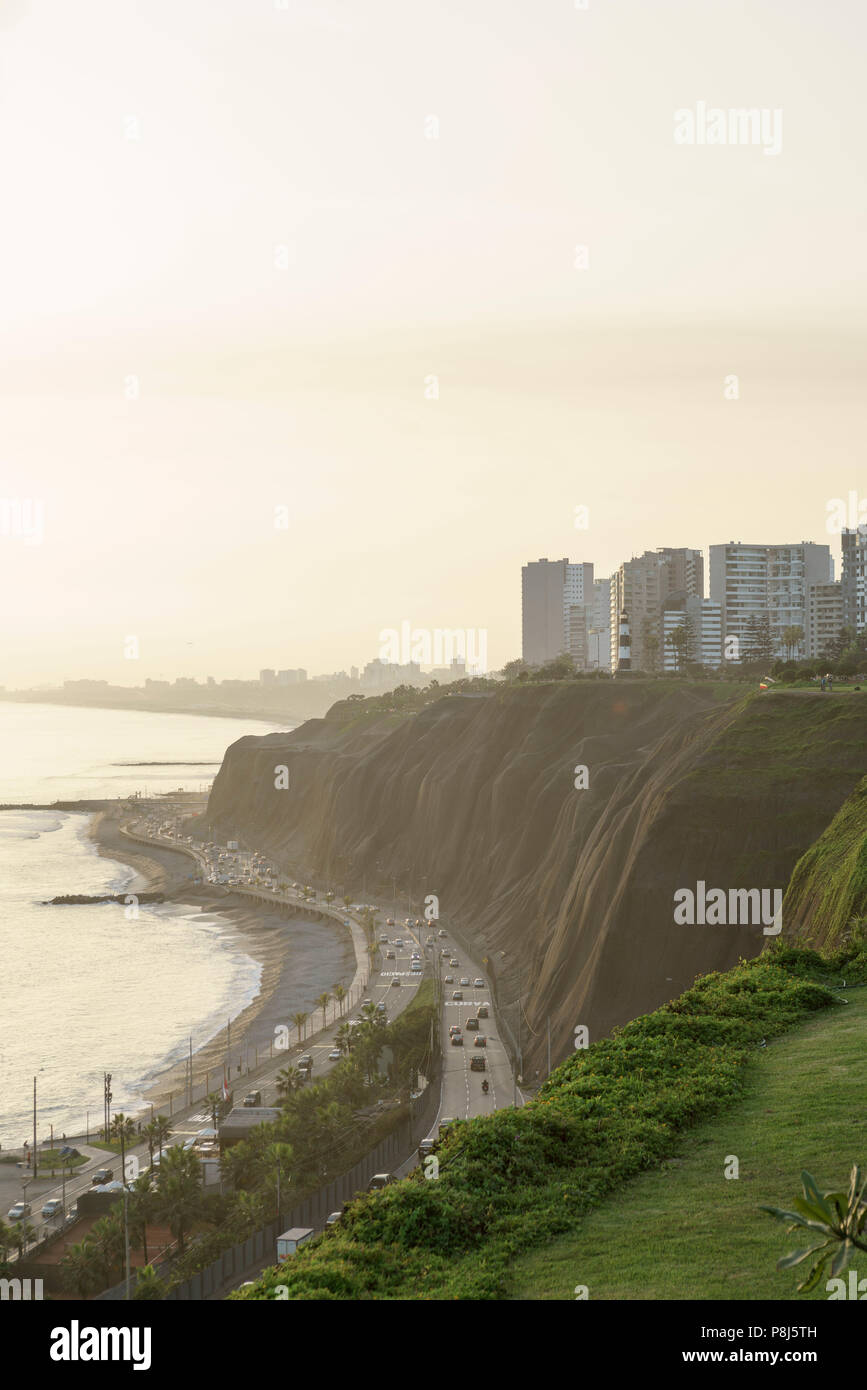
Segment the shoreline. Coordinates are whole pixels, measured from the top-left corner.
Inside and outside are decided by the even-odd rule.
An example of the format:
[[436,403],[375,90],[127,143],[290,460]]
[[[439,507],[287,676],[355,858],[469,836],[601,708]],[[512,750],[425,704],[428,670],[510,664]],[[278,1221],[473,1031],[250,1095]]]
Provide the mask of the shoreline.
[[[167,903],[219,917],[235,947],[258,963],[261,970],[257,995],[231,1020],[230,1088],[239,1082],[247,1056],[247,1047],[264,1049],[274,1037],[277,1025],[291,1025],[292,1013],[303,1009],[315,1018],[315,995],[342,982],[348,989],[356,969],[351,937],[342,941],[343,957],[338,979],[313,987],[311,1000],[299,999],[300,982],[296,975],[297,962],[292,949],[293,921],[278,910],[251,903],[232,894],[190,883],[190,857],[177,849],[140,846],[121,833],[121,804],[108,802],[92,816],[88,833],[100,855],[133,868],[136,876],[127,892],[162,891]],[[169,1066],[142,1091],[142,1108],[153,1106],[154,1113],[162,1113],[172,1094],[177,1102],[175,1113],[187,1107],[188,1057],[184,1057]],[[209,1071],[211,1091],[221,1087],[226,1056],[226,1025],[193,1051],[194,1093],[199,1091]],[[340,928],[326,926],[337,942]],[[307,962],[307,968],[316,970],[316,962]]]

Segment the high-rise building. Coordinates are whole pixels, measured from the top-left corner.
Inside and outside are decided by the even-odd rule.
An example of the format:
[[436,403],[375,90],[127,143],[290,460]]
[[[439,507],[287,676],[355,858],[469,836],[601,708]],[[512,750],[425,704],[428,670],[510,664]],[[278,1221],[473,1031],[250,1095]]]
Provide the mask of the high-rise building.
[[619,567],[610,580],[610,635],[612,668],[616,669],[618,661],[620,615],[625,612],[629,618],[631,642],[631,670],[651,670],[662,669],[662,604],[670,595],[681,592],[690,597],[702,598],[704,590],[704,569],[702,552],[694,549],[661,547],[625,562]]
[[[711,600],[689,595],[682,591],[662,601],[662,669],[667,672],[682,671],[688,662],[715,669],[721,665],[723,659],[721,609]],[[680,628],[685,628],[688,635],[686,643],[672,640],[672,635]]]
[[[739,659],[755,644],[757,631],[763,628],[769,633],[770,657],[785,659],[791,654],[797,659],[806,655],[807,609],[807,590],[809,585],[833,581],[833,567],[829,546],[810,542],[782,545],[759,545],[730,542],[726,544],[710,546],[710,597],[722,610],[724,641],[737,640]],[[805,636],[794,648],[785,638],[786,629],[801,628]]]
[[274,684],[276,680],[276,672],[272,669],[261,669],[259,675],[259,684],[266,685]]
[[593,588],[592,619],[588,635],[589,641],[589,664],[591,669],[611,670],[611,632],[610,599],[611,582],[608,578],[594,579]]
[[592,563],[571,563],[566,559],[551,561],[545,558],[522,567],[522,658],[529,665],[542,665],[568,653],[579,669],[586,669],[591,663],[591,632],[594,610],[594,580]]
[[844,528],[841,534],[842,552],[842,577],[843,625],[853,627],[859,632],[867,628],[867,524],[861,524],[855,529]]
[[844,624],[844,604],[842,583],[838,581],[822,584],[810,584],[807,589],[806,612],[806,656],[812,660],[830,654]]

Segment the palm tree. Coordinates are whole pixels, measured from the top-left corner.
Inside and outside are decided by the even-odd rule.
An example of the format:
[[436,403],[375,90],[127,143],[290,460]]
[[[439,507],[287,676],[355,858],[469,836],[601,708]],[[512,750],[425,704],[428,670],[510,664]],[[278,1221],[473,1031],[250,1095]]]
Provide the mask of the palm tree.
[[316,1005],[321,1008],[323,1017],[323,1029],[326,1025],[326,1010],[331,997],[327,992],[323,992],[316,999]]
[[163,1115],[159,1115],[150,1123],[154,1126],[156,1141],[158,1148],[160,1159],[162,1159],[164,1145],[166,1145],[171,1136],[171,1122],[169,1118]]
[[202,1175],[199,1161],[190,1151],[178,1146],[171,1146],[161,1163],[156,1192],[156,1212],[166,1221],[177,1240],[179,1254],[184,1252],[186,1235],[202,1209]]
[[102,1257],[94,1242],[88,1236],[85,1240],[70,1247],[60,1264],[65,1286],[85,1298],[105,1286],[105,1275]]
[[277,1092],[281,1096],[288,1096],[301,1087],[302,1081],[300,1070],[294,1067],[286,1067],[277,1074],[276,1081]]
[[222,1102],[222,1097],[220,1092],[212,1092],[207,1095],[204,1102],[206,1113],[210,1114],[213,1128],[216,1129],[217,1125],[218,1116]]
[[298,1012],[293,1015],[292,1020],[298,1031],[298,1039],[299,1045],[302,1040],[302,1031],[307,1020],[308,1016],[306,1012]]
[[35,1238],[37,1233],[35,1228],[29,1221],[23,1220],[14,1222],[11,1229],[13,1241],[17,1249],[19,1261],[23,1258],[23,1249]]
[[147,1232],[148,1222],[152,1220],[156,1211],[156,1194],[151,1187],[149,1174],[143,1174],[134,1183],[128,1206],[128,1224],[131,1235],[136,1236],[143,1252],[145,1264],[148,1265]]
[[136,1131],[135,1121],[119,1113],[111,1120],[110,1133],[113,1140],[120,1143],[121,1153],[121,1179],[126,1183],[125,1153],[127,1142],[135,1137]]
[[334,993],[334,997],[338,1003],[340,1015],[342,1018],[344,1006],[344,1002],[347,992],[342,984],[337,984],[333,987]]
[[151,1264],[147,1264],[139,1271],[132,1299],[137,1300],[162,1300],[167,1290],[167,1285],[158,1275]]
[[343,1023],[338,1029],[335,1035],[335,1044],[340,1051],[348,1055],[352,1051],[353,1035],[353,1030],[349,1027],[347,1023]]
[[89,1238],[92,1242],[102,1263],[105,1279],[110,1282],[116,1270],[120,1276],[123,1266],[125,1244],[123,1221],[119,1204],[106,1216],[97,1221],[89,1232]]
[[267,1147],[263,1156],[269,1175],[273,1173],[276,1180],[276,1204],[275,1215],[279,1217],[280,1213],[281,1187],[281,1179],[288,1175],[289,1167],[294,1155],[293,1145],[277,1142],[271,1144]]
[[5,1264],[9,1249],[13,1247],[14,1243],[12,1230],[6,1223],[0,1220],[0,1266]]

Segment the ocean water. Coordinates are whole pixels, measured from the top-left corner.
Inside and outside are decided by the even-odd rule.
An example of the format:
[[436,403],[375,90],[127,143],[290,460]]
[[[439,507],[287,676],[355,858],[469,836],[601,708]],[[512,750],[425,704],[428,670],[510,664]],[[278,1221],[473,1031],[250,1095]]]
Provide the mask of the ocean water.
[[[112,1072],[113,1108],[134,1109],[153,1080],[187,1053],[190,1035],[195,1050],[239,1014],[257,995],[262,967],[239,944],[237,934],[220,915],[176,904],[140,905],[137,920],[128,920],[122,904],[44,906],[45,900],[62,893],[120,893],[136,878],[133,869],[99,855],[88,834],[89,815],[45,810],[0,811],[0,1145],[18,1147],[32,1134],[33,1077],[37,1078],[37,1130],[40,1143],[50,1132],[82,1133],[88,1110],[92,1127],[102,1120],[103,1071]],[[280,725],[122,711],[0,704],[0,802],[44,802],[124,795],[139,787],[198,788],[207,769],[164,765],[220,758],[228,743],[248,732],[264,733]],[[347,945],[340,938],[300,922],[292,927],[293,982],[296,951],[300,994],[312,998],[341,975]],[[163,767],[121,768],[119,763],[161,761]]]

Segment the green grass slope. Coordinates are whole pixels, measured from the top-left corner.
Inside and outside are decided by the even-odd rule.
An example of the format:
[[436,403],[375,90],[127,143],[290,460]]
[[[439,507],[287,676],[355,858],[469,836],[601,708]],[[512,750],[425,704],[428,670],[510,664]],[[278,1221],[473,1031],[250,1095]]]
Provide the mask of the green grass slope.
[[867,914],[867,777],[864,777],[843,805],[826,830],[796,864],[784,899],[782,915],[786,936],[801,938],[818,947],[835,947],[841,943],[852,921]]
[[[681,1156],[684,1138],[702,1124],[745,1101],[764,1047],[812,1017],[826,1027],[832,1019],[856,1017],[840,1001],[839,984],[867,979],[867,947],[860,933],[831,958],[777,943],[761,956],[722,974],[707,975],[665,1007],[639,1018],[560,1065],[532,1103],[457,1126],[442,1150],[439,1178],[427,1182],[420,1172],[383,1192],[358,1200],[342,1221],[283,1267],[268,1272],[240,1298],[341,1299],[483,1299],[522,1296],[520,1287],[550,1290],[526,1265],[525,1284],[516,1281],[517,1260],[539,1250],[542,1265],[555,1254],[560,1260],[556,1296],[570,1298],[575,1284],[589,1284],[581,1258],[570,1259],[562,1240],[567,1236],[578,1251],[588,1215],[633,1179]],[[704,1222],[709,1248],[725,1236],[725,1209],[716,1204],[691,1212],[672,1201],[671,1223]],[[864,1130],[852,1129],[838,1153],[822,1149],[835,1171],[821,1175],[838,1184],[851,1164]],[[788,1168],[781,1168],[778,1183],[754,1192],[755,1201],[784,1202],[790,1197]],[[770,1229],[767,1254],[782,1253],[786,1233],[762,1216]],[[833,1110],[850,1113],[837,1075],[833,1076]],[[721,1157],[712,1151],[717,1175],[726,1154],[737,1153],[734,1139]],[[806,1160],[794,1148],[790,1159],[796,1173]],[[694,1278],[684,1297],[703,1296]],[[753,1149],[744,1146],[743,1163],[749,1174]],[[634,1277],[651,1277],[647,1266]]]
[[[867,1120],[863,1104],[867,1081],[867,986],[845,992],[850,1007],[829,1013],[824,1010],[755,1054],[747,1069],[743,1096],[726,1113],[696,1127],[679,1145],[675,1159],[636,1180],[589,1215],[574,1232],[513,1262],[508,1296],[524,1300],[569,1298],[576,1284],[585,1285],[592,1300],[749,1300],[828,1299],[824,1279],[811,1294],[800,1295],[795,1291],[807,1268],[778,1272],[775,1262],[784,1254],[807,1243],[758,1210],[760,1202],[787,1208],[800,1192],[800,1171],[810,1170],[822,1191],[845,1185],[853,1162],[867,1160]],[[738,1161],[738,1177],[725,1177],[725,1171],[733,1155]],[[857,1252],[850,1268],[859,1269]]]

